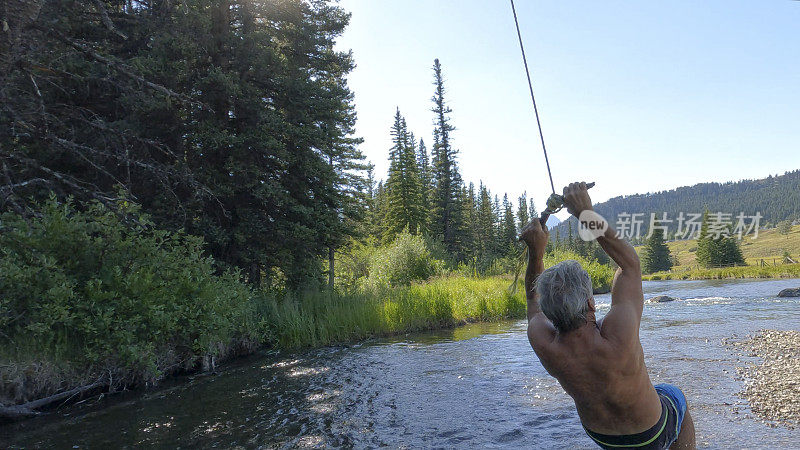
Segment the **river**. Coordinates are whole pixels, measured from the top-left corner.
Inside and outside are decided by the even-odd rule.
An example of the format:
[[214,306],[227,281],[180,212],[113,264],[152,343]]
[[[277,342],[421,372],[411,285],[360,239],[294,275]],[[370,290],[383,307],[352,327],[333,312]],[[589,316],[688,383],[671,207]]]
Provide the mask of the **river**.
[[[411,334],[349,346],[330,347],[290,354],[264,352],[228,365],[216,375],[178,378],[153,389],[113,395],[64,408],[55,413],[0,428],[0,447],[25,447],[104,448],[125,446],[194,447],[368,447],[417,448],[421,447],[594,448],[582,430],[571,400],[542,368],[526,339],[524,321],[469,325],[450,330]],[[800,299],[774,297],[780,289],[800,286],[800,280],[646,281],[645,298],[660,294],[681,298],[677,302],[646,304],[641,327],[641,337],[652,382],[674,382],[686,393],[696,425],[698,446],[706,448],[790,448],[800,445],[800,430],[769,426],[751,414],[747,401],[737,395],[743,385],[734,367],[755,360],[737,355],[722,342],[724,338],[744,337],[761,329],[800,329]],[[608,310],[610,297],[596,296],[600,314]]]

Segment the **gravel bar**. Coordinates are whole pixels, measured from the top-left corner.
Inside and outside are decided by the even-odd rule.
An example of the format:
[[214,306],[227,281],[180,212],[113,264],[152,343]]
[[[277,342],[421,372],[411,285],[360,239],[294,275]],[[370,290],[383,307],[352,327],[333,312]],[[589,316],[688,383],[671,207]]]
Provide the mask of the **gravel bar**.
[[737,368],[744,381],[742,396],[749,401],[752,411],[766,423],[772,426],[785,426],[792,430],[800,425],[800,331],[761,330],[757,335],[738,341],[728,341],[729,345],[743,355],[760,358],[759,362],[742,366]]

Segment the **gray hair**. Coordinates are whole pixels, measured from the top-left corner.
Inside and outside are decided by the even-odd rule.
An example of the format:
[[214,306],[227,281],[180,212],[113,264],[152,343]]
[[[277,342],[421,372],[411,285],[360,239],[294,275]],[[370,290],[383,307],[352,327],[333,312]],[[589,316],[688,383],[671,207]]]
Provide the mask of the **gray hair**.
[[565,260],[545,270],[537,279],[535,289],[538,294],[541,310],[560,332],[567,332],[578,328],[586,323],[586,314],[589,310],[588,301],[593,296],[592,283],[588,274],[576,260]]

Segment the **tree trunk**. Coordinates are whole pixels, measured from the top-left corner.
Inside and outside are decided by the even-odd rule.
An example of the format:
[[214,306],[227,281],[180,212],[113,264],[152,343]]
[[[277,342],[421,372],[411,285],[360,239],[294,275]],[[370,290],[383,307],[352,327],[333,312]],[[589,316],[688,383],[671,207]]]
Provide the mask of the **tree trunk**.
[[66,400],[72,397],[77,396],[97,388],[105,386],[105,383],[97,382],[86,386],[79,387],[41,399],[36,400],[20,405],[4,406],[0,405],[0,418],[11,419],[18,419],[35,416],[40,413],[35,410],[54,402],[62,400]]

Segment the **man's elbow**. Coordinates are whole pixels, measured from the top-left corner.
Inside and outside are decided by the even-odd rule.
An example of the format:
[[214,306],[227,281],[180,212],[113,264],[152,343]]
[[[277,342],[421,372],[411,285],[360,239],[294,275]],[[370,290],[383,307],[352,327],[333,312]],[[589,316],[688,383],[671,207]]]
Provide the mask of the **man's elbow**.
[[528,319],[528,326],[526,332],[529,343],[532,348],[536,351],[536,340],[537,342],[536,333],[536,326],[537,326],[534,322],[533,318]]
[[632,271],[641,272],[641,268],[639,256],[635,251],[631,250],[631,252],[621,261],[620,268],[627,271]]

